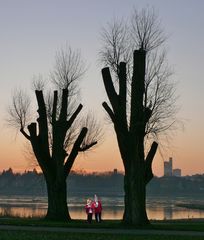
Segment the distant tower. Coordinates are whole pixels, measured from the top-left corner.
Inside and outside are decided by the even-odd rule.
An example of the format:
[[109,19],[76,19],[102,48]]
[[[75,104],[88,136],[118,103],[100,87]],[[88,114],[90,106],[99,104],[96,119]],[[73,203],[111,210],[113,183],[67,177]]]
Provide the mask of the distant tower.
[[172,172],[172,168],[173,162],[172,164],[173,161],[171,156],[169,159],[169,161],[164,161],[164,176],[172,176],[173,170]]

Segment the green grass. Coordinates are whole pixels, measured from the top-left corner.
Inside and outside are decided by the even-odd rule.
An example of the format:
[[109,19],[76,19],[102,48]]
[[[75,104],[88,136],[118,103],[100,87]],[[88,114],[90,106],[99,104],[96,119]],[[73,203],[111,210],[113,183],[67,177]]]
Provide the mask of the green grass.
[[184,231],[202,231],[203,233],[204,229],[204,222],[202,223],[165,223],[161,224],[157,223],[151,225],[152,230],[153,229],[160,230],[167,230]]
[[161,239],[170,240],[203,240],[203,237],[179,236],[156,236],[152,235],[146,236],[140,236],[120,234],[121,235],[113,234],[109,234],[79,233],[61,233],[51,232],[53,233],[47,232],[42,232],[22,231],[0,231],[0,239],[3,240],[34,240],[38,239],[43,240],[70,240],[68,239],[75,240],[127,240],[163,240]]
[[[52,232],[37,231],[38,226],[54,227],[75,228],[77,232],[77,228],[97,228],[128,229],[132,229],[135,227],[124,226],[121,221],[115,220],[106,220],[101,223],[97,223],[87,224],[87,222],[83,220],[74,220],[68,223],[62,222],[47,221],[43,219],[33,219],[11,218],[0,218],[0,225],[30,226],[34,226],[36,231],[28,230],[24,231],[20,230],[0,230],[0,240],[32,240],[36,239],[45,240],[70,240],[83,240],[87,239],[92,240],[128,240],[163,240],[161,239],[170,240],[203,240],[204,238],[203,236],[170,236],[166,235],[161,236],[155,235],[141,235],[119,234],[90,233],[84,233]],[[196,231],[204,231],[204,221],[193,221],[187,220],[183,221],[155,221],[150,225],[145,227],[145,229],[168,230],[173,230]]]
[[92,224],[88,224],[87,221],[83,220],[73,220],[69,222],[49,221],[44,219],[40,219],[30,218],[31,219],[25,218],[0,218],[0,224],[3,225],[10,225],[23,226],[21,225],[28,226],[38,226],[55,227],[59,227],[82,228],[87,228],[87,226],[90,228],[112,228],[116,229],[121,227],[122,224],[121,221],[117,220],[107,220],[103,221],[100,223],[93,222]]
[[[29,226],[37,226],[56,227],[77,228],[102,228],[123,229],[133,229],[136,227],[132,226],[127,226],[121,223],[121,221],[117,220],[105,220],[100,223],[97,223],[93,222],[92,224],[88,224],[85,220],[73,220],[70,222],[63,222],[47,221],[43,219],[11,218],[0,218],[0,224],[3,225]],[[170,220],[172,221],[153,221],[150,225],[143,227],[143,229],[147,229],[168,230],[174,230],[195,231],[204,231],[204,220],[195,221],[195,220],[191,221],[191,220],[176,221]]]

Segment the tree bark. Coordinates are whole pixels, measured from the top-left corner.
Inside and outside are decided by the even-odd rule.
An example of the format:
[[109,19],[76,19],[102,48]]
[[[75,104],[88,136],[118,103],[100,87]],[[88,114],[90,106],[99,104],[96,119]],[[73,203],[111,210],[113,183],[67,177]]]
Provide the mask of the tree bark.
[[124,199],[125,205],[125,209],[123,217],[123,221],[125,224],[138,226],[142,226],[148,224],[149,222],[146,212],[146,186],[144,180],[144,170],[143,172],[144,167],[143,166],[135,168],[134,169],[131,165],[128,170],[125,172],[124,181],[124,189],[125,195]]
[[51,177],[46,177],[47,190],[48,198],[48,208],[46,216],[46,219],[50,220],[63,221],[67,221],[71,220],[71,218],[69,214],[67,203],[67,198],[66,183],[66,179],[64,179],[56,180]]
[[146,212],[146,184],[145,179],[146,173],[144,157],[144,150],[143,135],[138,134],[136,138],[134,134],[130,134],[128,148],[128,154],[126,155],[125,166],[124,188],[125,196],[125,210],[123,218],[123,222],[127,224],[132,225],[140,226],[145,225],[149,223]]

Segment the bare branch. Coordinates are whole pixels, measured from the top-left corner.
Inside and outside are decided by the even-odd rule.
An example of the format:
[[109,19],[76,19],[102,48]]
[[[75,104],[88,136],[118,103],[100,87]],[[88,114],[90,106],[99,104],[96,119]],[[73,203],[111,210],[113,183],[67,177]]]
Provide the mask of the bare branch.
[[8,125],[20,130],[21,129],[23,130],[28,123],[30,119],[31,116],[30,111],[30,103],[31,103],[30,99],[26,93],[24,91],[20,90],[15,90],[15,91],[12,97],[12,101],[9,107],[8,108],[8,116],[7,121]]
[[86,151],[98,143],[103,139],[104,133],[102,125],[96,118],[93,112],[89,112],[85,115],[87,116],[82,118],[81,122],[82,126],[86,127],[88,130],[88,131],[80,147],[80,151]]
[[105,101],[104,103],[103,101],[102,105],[108,114],[114,124],[115,121],[115,117],[114,114],[112,110]]
[[56,91],[54,91],[53,108],[52,106],[52,121],[53,123],[56,122],[57,118],[56,120],[57,110],[57,106],[58,96],[58,92]]
[[153,142],[149,151],[145,160],[145,181],[146,185],[153,177],[152,168],[152,163],[157,150],[158,144],[159,143]]
[[95,142],[89,143],[91,144],[83,145],[84,146],[79,149],[80,152],[84,152],[88,150],[98,143],[96,140]]
[[77,108],[70,118],[67,122],[67,126],[69,129],[76,118],[77,116],[80,112],[83,106],[82,104],[79,104],[78,108]]
[[43,79],[42,75],[39,74],[38,76],[33,76],[32,84],[32,88],[35,92],[35,90],[42,91],[44,90],[46,85],[46,81]]
[[88,130],[84,126],[81,131],[76,140],[73,146],[69,156],[68,157],[64,165],[64,173],[66,177],[69,173],[73,165],[75,159],[80,149],[80,147],[86,135]]
[[101,34],[101,39],[103,43],[104,44],[102,49],[100,50],[99,55],[100,60],[105,66],[109,66],[113,72],[117,75],[118,75],[118,69],[120,62],[129,62],[131,58],[131,55],[128,32],[128,27],[124,22],[123,20],[117,21],[116,19],[111,23],[107,23],[107,28],[103,28]]
[[160,22],[158,18],[158,15],[156,15],[154,9],[144,8],[140,11],[137,11],[135,8],[131,18],[131,33],[134,44],[134,48],[137,49],[144,49],[145,51],[149,51],[154,49],[161,45],[165,42],[166,38]]
[[74,51],[70,48],[72,47],[67,47],[64,49],[59,50],[56,54],[55,66],[53,72],[51,73],[51,77],[52,81],[57,88],[60,89],[68,89],[69,93],[69,96],[75,95],[77,92],[77,86],[78,82],[84,74],[86,70],[85,65],[85,64],[82,60],[79,50]]
[[110,101],[113,108],[117,108],[119,103],[119,100],[118,95],[115,90],[113,82],[111,76],[109,68],[103,68],[102,70],[102,74],[105,87],[107,93]]
[[31,168],[35,168],[39,165],[38,164],[36,157],[34,153],[31,145],[30,142],[26,141],[23,145],[23,149],[22,149],[25,160],[26,160],[29,167],[29,168],[33,167]]
[[26,139],[30,140],[31,139],[29,135],[23,130],[25,129],[20,129],[20,131],[24,136]]

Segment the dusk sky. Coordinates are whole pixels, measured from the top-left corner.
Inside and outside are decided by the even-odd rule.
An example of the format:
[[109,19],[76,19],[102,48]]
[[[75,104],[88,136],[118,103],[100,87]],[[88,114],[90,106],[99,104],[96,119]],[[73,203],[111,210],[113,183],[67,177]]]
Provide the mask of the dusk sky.
[[204,0],[102,0],[34,0],[0,0],[0,80],[1,84],[0,93],[0,171],[11,167],[16,171],[23,171],[31,166],[23,154],[24,138],[16,131],[7,127],[5,122],[6,114],[6,109],[10,102],[12,93],[16,87],[21,87],[33,94],[31,90],[31,81],[34,75],[41,74],[44,78],[48,77],[54,63],[56,51],[67,43],[74,49],[80,49],[82,57],[86,61],[88,69],[81,83],[81,101],[85,108],[93,110],[103,123],[106,131],[105,137],[100,146],[86,154],[77,158],[74,165],[75,169],[82,169],[90,171],[111,171],[115,168],[123,170],[122,161],[120,157],[112,125],[107,123],[106,115],[100,103],[107,99],[105,92],[100,71],[103,66],[98,63],[98,53],[101,46],[100,35],[101,29],[114,18],[127,18],[132,12],[134,7],[140,9],[147,6],[153,7],[158,14],[165,32],[169,36],[166,42],[168,53],[168,61],[174,70],[173,78],[178,81],[177,92],[179,96],[178,103],[180,110],[178,116],[184,123],[184,129],[176,132],[168,143],[162,143],[169,148],[160,147],[154,160],[154,173],[159,176],[163,175],[163,161],[173,156],[173,167],[182,169],[182,175],[204,173],[204,68]]

